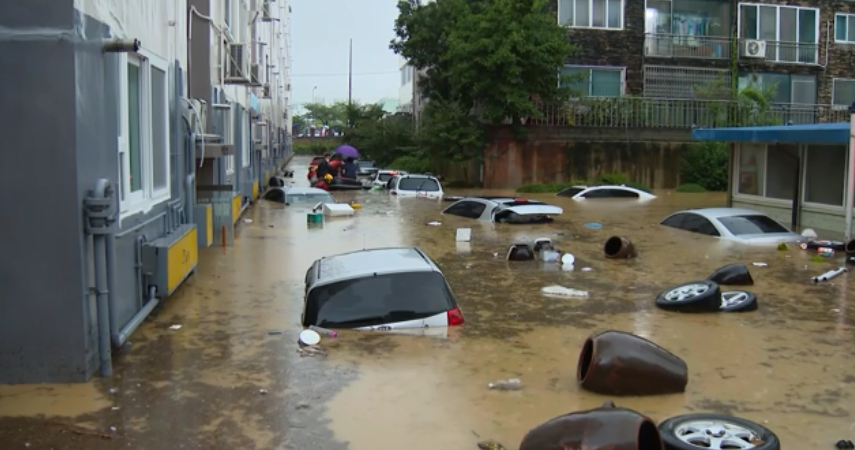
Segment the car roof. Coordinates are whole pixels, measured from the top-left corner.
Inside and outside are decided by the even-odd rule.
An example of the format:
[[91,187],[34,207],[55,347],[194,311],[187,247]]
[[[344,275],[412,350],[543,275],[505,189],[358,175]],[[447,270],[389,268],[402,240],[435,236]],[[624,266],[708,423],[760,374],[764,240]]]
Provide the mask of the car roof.
[[532,205],[543,205],[547,203],[534,200],[531,200],[519,197],[493,196],[473,196],[461,198],[459,201],[470,201],[474,200],[487,201],[503,205],[509,206]]
[[400,177],[398,178],[419,178],[436,179],[434,176],[421,174],[402,174],[398,176]]
[[282,190],[285,190],[286,194],[329,194],[329,192],[325,190],[317,188],[309,187],[286,187]]
[[720,207],[716,208],[702,208],[679,211],[673,214],[684,213],[693,213],[709,219],[714,219],[739,216],[752,215],[756,215],[767,216],[767,215],[758,211],[744,208],[733,208]]
[[324,257],[318,260],[317,285],[328,284],[349,279],[361,278],[381,274],[413,272],[439,272],[439,269],[431,259],[417,247],[391,247],[383,248],[368,249]]

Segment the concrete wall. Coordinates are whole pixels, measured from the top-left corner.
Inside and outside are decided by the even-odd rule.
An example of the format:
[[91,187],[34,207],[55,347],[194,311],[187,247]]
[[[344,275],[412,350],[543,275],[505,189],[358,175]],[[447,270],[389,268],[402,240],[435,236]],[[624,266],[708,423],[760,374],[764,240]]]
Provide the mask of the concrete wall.
[[528,137],[524,139],[514,139],[507,128],[492,131],[490,143],[484,154],[484,188],[514,188],[522,184],[537,182],[556,182],[591,179],[606,173],[626,173],[629,181],[644,184],[652,188],[673,188],[679,184],[679,161],[690,140],[686,130],[630,130],[625,132],[612,129],[585,129],[566,127],[527,127]]
[[[171,199],[184,198],[183,175],[193,169],[184,164],[186,150],[177,97],[183,94],[182,46],[172,41],[183,32],[184,1],[160,0],[143,4],[125,2],[53,0],[19,2],[3,0],[0,5],[0,71],[5,77],[0,89],[0,99],[6,107],[0,115],[0,126],[10,148],[27,150],[1,153],[0,165],[17,168],[1,179],[4,201],[21,209],[18,213],[4,216],[2,231],[8,238],[0,255],[0,284],[7,290],[0,304],[0,383],[85,381],[98,369],[97,322],[95,311],[92,240],[84,231],[83,201],[96,179],[107,178],[118,188],[118,150],[121,66],[119,54],[102,52],[102,37],[140,38],[145,49],[169,59],[170,163]],[[165,214],[169,198],[141,212],[122,218],[117,225],[113,321],[119,328],[138,311],[142,300],[135,265],[137,237],[153,240],[167,233]],[[49,172],[50,183],[37,182]]]
[[[5,289],[0,302],[0,382],[84,380],[94,371],[85,359],[86,339],[83,317],[88,313],[82,297],[86,289],[80,258],[80,236],[83,232],[77,190],[75,143],[78,130],[75,123],[75,41],[73,0],[36,0],[25,2],[1,0],[0,8],[0,73],[4,74],[0,90],[0,127],[6,151],[0,152],[0,166],[9,169],[0,180],[0,201],[13,209],[0,220],[3,243],[0,255],[0,285]],[[46,174],[50,174],[50,183],[44,182]]]

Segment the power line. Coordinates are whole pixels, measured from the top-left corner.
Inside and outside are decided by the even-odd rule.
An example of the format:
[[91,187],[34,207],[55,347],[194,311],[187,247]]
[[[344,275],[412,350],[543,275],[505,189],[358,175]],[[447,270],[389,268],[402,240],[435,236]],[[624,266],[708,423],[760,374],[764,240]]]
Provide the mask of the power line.
[[[329,73],[325,74],[292,74],[291,76],[292,78],[303,77],[346,77],[350,75],[349,73]],[[369,76],[386,75],[399,73],[399,71],[388,71],[384,72],[373,72],[353,73],[352,76]]]

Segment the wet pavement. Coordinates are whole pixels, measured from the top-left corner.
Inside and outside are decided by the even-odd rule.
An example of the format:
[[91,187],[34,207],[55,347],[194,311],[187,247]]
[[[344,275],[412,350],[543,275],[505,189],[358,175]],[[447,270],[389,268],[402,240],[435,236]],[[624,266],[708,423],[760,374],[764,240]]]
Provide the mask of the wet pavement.
[[[559,414],[600,405],[609,398],[583,391],[575,383],[576,361],[584,339],[593,332],[616,328],[651,339],[687,360],[690,380],[685,394],[614,399],[618,405],[633,408],[659,421],[686,412],[732,413],[758,422],[775,431],[786,447],[830,448],[836,440],[855,438],[855,423],[850,412],[855,386],[852,312],[847,305],[855,284],[844,275],[822,285],[811,285],[810,277],[835,267],[834,262],[814,263],[799,249],[749,248],[658,226],[664,215],[682,208],[723,205],[724,195],[660,193],[660,198],[645,204],[623,200],[578,202],[536,195],[565,207],[565,214],[552,224],[531,226],[493,225],[439,214],[447,203],[418,199],[398,199],[383,193],[336,193],[340,201],[357,199],[364,205],[353,218],[329,218],[322,228],[307,228],[305,209],[261,202],[246,212],[234,247],[201,249],[198,273],[160,307],[114,358],[115,377],[74,385],[0,386],[0,448],[67,449],[378,449],[437,450],[474,449],[479,440],[494,439],[514,449],[527,430]],[[417,245],[440,263],[468,321],[443,338],[348,332],[322,342],[329,356],[302,357],[296,352],[305,273],[311,262],[322,256],[370,247]],[[761,310],[743,314],[687,315],[655,309],[653,298],[668,285],[704,278],[718,267],[736,261],[750,265]],[[576,270],[568,273],[537,262],[511,263],[492,257],[513,242],[530,242],[539,237],[551,237],[559,248],[576,254]],[[627,235],[637,247],[639,258],[619,261],[603,259],[602,244],[611,235]],[[559,299],[540,296],[541,287],[555,284],[590,291],[589,299]],[[487,390],[487,382],[510,377],[522,378],[523,390],[510,392]],[[455,228],[471,227],[474,241],[466,247],[454,243]],[[297,184],[304,184],[305,157],[293,161]],[[586,229],[584,222],[602,222],[602,229]],[[751,267],[754,261],[768,262],[768,267]],[[425,226],[431,220],[441,220],[442,226]]]

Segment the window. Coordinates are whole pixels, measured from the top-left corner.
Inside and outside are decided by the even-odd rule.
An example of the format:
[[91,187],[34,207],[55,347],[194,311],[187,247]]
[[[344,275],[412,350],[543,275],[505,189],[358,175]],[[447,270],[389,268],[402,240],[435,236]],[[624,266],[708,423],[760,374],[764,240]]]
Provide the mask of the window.
[[732,7],[730,1],[716,0],[647,0],[645,15],[645,50],[646,56],[713,59],[729,59],[731,50],[731,38]]
[[855,14],[835,14],[835,41],[841,43],[855,43]]
[[681,224],[680,228],[692,232],[712,236],[720,236],[719,232],[709,220],[697,214],[687,214]]
[[818,60],[819,10],[815,8],[807,8],[788,6],[749,4],[742,3],[740,7],[740,14],[739,21],[740,25],[739,36],[744,39],[759,39],[767,42],[766,53],[766,61],[816,64]]
[[[832,104],[835,105],[850,106],[855,100],[855,79],[846,79],[838,78],[833,80],[832,99]],[[853,28],[855,28],[855,22],[853,22]]]
[[846,159],[845,145],[812,145],[808,147],[805,159],[805,175],[804,198],[805,202],[837,206],[843,206],[843,193],[845,185]]
[[442,274],[435,272],[413,272],[409,273],[383,274],[338,282],[313,288],[308,294],[304,314],[304,326],[314,325],[344,328],[379,325],[388,323],[422,319],[444,313],[455,306],[456,302]]
[[[750,86],[755,86],[759,88],[770,88],[774,90],[772,103],[788,104],[815,105],[817,98],[817,84],[815,75],[795,75],[779,73],[744,73],[739,76],[738,85],[740,90]],[[790,119],[795,123],[801,123],[808,119],[814,124],[813,115],[808,111],[794,111],[791,117],[785,117],[785,122]]]
[[681,228],[684,221],[688,215],[684,213],[679,213],[668,217],[661,222],[660,225],[666,226],[674,228]]
[[235,173],[235,157],[234,152],[237,147],[235,140],[234,106],[231,108],[222,110],[223,129],[223,140],[224,144],[232,145],[231,154],[224,156],[223,159],[225,174],[227,177]]
[[722,217],[718,219],[732,234],[737,236],[742,235],[758,234],[781,233],[788,233],[789,231],[779,223],[769,217],[761,215],[747,215],[745,216]]
[[242,167],[246,168],[250,166],[251,161],[250,157],[251,139],[249,127],[249,113],[246,109],[241,109],[242,112],[240,116],[241,118],[241,149]]
[[715,98],[714,89],[727,85],[729,91],[731,76],[731,70],[722,69],[699,68],[645,65],[643,69],[644,97],[675,98],[689,99],[698,97],[707,98]]
[[741,144],[739,154],[738,193],[743,194],[763,196],[764,194],[764,183],[766,150],[764,145],[760,144]]
[[622,29],[624,20],[624,7],[623,0],[559,0],[558,5],[558,16],[559,24],[572,27],[608,29]]
[[582,197],[587,198],[639,198],[639,195],[636,193],[628,190],[620,189],[596,189],[582,195]]
[[765,196],[769,198],[774,198],[788,200],[793,200],[798,175],[799,159],[798,146],[790,144],[770,144],[767,149],[766,172],[766,185]]
[[477,219],[480,218],[487,205],[479,202],[465,201],[461,201],[451,206],[444,211],[444,213],[473,219]]
[[605,97],[617,97],[622,95],[624,91],[623,87],[624,83],[624,68],[609,68],[565,66],[562,71],[562,83],[571,89],[574,96],[586,97],[590,96]]
[[142,50],[139,54],[122,54],[120,66],[120,120],[118,145],[120,205],[121,218],[150,210],[154,205],[168,199],[170,195],[170,156],[168,86],[168,64],[165,60]]
[[411,191],[423,191],[436,192],[440,191],[440,184],[435,180],[430,178],[410,177],[401,178],[398,183],[398,190]]
[[584,188],[574,187],[569,187],[561,191],[556,194],[557,196],[572,197],[573,197],[584,190]]

